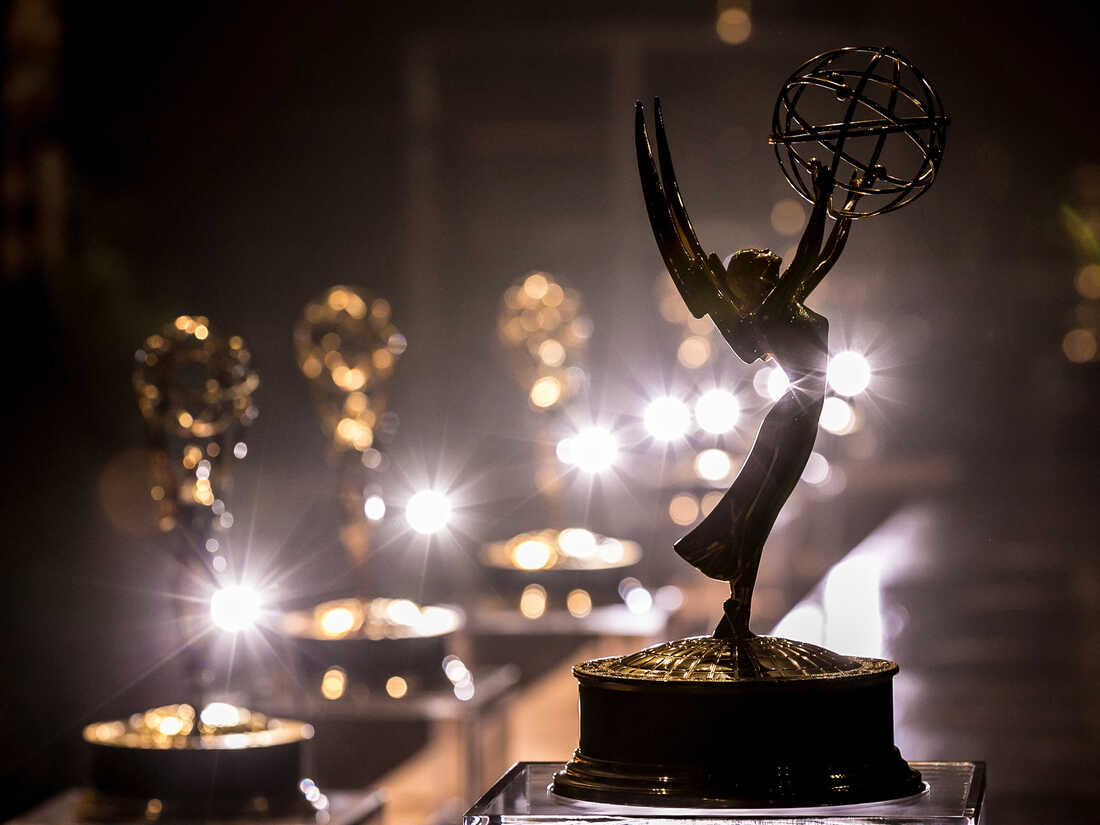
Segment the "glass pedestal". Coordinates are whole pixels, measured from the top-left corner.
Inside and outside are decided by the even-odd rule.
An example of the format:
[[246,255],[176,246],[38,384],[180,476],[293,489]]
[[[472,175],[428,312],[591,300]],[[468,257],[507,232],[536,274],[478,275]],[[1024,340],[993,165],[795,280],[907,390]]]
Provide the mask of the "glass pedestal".
[[921,773],[925,786],[921,793],[903,799],[876,803],[807,808],[737,809],[705,808],[653,808],[581,802],[552,795],[548,789],[554,773],[563,767],[559,762],[522,762],[515,764],[464,816],[462,825],[543,825],[596,822],[606,825],[710,825],[718,823],[816,825],[886,825],[893,823],[912,825],[977,825],[980,821],[985,787],[985,769],[983,762],[912,762],[912,766]]

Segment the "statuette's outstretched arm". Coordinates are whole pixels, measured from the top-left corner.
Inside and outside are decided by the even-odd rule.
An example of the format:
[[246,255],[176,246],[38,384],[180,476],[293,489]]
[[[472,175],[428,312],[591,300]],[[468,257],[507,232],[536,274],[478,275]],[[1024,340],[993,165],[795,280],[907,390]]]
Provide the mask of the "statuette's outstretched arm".
[[740,250],[725,267],[716,255],[705,253],[690,222],[675,175],[658,100],[655,104],[657,145],[662,177],[657,175],[641,102],[636,105],[635,136],[639,169],[648,212],[659,249],[685,302],[696,318],[708,314],[736,354],[747,363],[766,357],[774,358],[789,376],[790,388],[767,414],[751,451],[731,488],[704,521],[675,545],[676,552],[708,576],[729,581],[732,593],[716,635],[734,638],[748,636],[748,618],[761,552],[775,519],[799,479],[814,444],[826,389],[828,322],[802,303],[840,256],[850,231],[851,219],[838,220],[826,240],[825,231],[834,184],[831,173],[813,164],[814,206],[792,263],[780,276],[780,259],[767,250]]

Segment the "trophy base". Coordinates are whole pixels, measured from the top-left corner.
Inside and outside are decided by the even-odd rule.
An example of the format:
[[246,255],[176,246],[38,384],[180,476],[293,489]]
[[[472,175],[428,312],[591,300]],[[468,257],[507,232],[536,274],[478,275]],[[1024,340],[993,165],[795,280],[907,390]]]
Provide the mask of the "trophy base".
[[580,745],[571,761],[554,776],[551,792],[559,796],[611,804],[705,808],[762,808],[854,804],[902,798],[922,791],[921,775],[903,760],[893,741],[891,680],[899,668],[887,660],[843,656],[813,645],[778,638],[750,636],[736,639],[697,637],[666,643],[623,657],[588,661],[573,668],[580,685]]
[[84,805],[96,820],[124,819],[136,813],[155,819],[227,818],[286,815],[309,810],[300,787],[303,743],[313,735],[312,726],[293,719],[269,719],[266,730],[171,738],[127,732],[123,720],[95,723],[86,728],[84,737],[91,754],[91,781],[93,792]]
[[763,809],[698,807],[685,799],[680,807],[645,807],[578,801],[553,794],[549,789],[555,772],[560,770],[561,763],[520,762],[512,766],[463,816],[463,825],[530,825],[535,822],[545,825],[637,825],[641,823],[669,825],[755,825],[780,822],[790,825],[849,825],[873,823],[880,825],[980,825],[984,818],[985,772],[983,762],[957,761],[953,762],[913,762],[912,767],[924,777],[925,790],[913,796],[882,802],[820,807]]

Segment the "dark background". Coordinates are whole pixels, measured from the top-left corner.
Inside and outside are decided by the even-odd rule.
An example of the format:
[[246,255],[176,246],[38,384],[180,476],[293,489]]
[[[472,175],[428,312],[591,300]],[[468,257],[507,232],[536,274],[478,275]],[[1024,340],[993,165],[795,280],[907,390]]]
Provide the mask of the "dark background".
[[[162,701],[173,685],[172,627],[163,557],[141,537],[115,527],[100,501],[105,468],[143,440],[129,379],[134,347],[166,320],[188,311],[248,340],[263,381],[236,510],[254,545],[293,556],[286,537],[324,529],[310,522],[324,465],[324,444],[289,333],[305,302],[333,283],[361,284],[387,297],[411,346],[399,366],[393,406],[402,416],[394,457],[410,488],[434,473],[468,493],[467,519],[454,545],[435,552],[419,585],[426,596],[446,594],[453,578],[476,585],[471,542],[500,534],[530,494],[509,489],[509,466],[529,459],[523,434],[525,405],[496,352],[495,321],[500,292],[520,274],[542,267],[581,289],[596,329],[590,354],[593,415],[632,416],[673,352],[652,295],[660,265],[638,193],[631,135],[633,99],[662,95],[681,184],[704,243],[723,254],[743,246],[788,246],[767,221],[772,203],[790,194],[765,140],[778,84],[805,58],[838,45],[889,43],[915,60],[936,85],[952,118],[943,170],[932,192],[904,211],[860,224],[817,304],[838,336],[867,343],[881,356],[880,462],[930,455],[956,458],[964,487],[1006,489],[1028,478],[1043,478],[1044,495],[1031,500],[1049,518],[1063,499],[1096,500],[1098,365],[1068,362],[1061,337],[1097,311],[1074,291],[1074,272],[1090,260],[1063,220],[1066,206],[1095,223],[1098,209],[1097,19],[1086,4],[758,2],[749,41],[729,46],[715,37],[713,2],[200,4],[7,3],[4,136],[3,451],[0,502],[4,570],[0,774],[10,778],[0,809],[6,816],[80,779],[80,725]],[[608,533],[654,518],[642,499],[605,488],[597,516]],[[43,89],[26,107],[10,80],[29,60]],[[394,581],[425,566],[389,548]],[[1095,553],[1095,527],[1084,519],[1075,533],[1083,555]],[[293,595],[324,588],[301,577]],[[61,172],[41,172],[43,147]],[[10,169],[26,169],[23,198]]]

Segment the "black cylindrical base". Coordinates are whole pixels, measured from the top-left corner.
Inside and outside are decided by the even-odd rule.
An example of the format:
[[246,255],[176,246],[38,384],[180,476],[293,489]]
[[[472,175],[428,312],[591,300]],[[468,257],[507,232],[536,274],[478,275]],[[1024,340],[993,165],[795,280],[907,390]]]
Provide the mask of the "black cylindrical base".
[[98,807],[139,808],[143,811],[150,800],[155,800],[157,815],[163,818],[228,818],[245,815],[289,813],[302,806],[303,798],[299,790],[301,754],[301,740],[267,746],[235,748],[147,748],[89,743],[92,752],[91,785],[106,799],[98,801]]
[[580,683],[581,730],[579,747],[569,764],[555,776],[552,792],[567,797],[612,803],[686,807],[794,807],[868,802],[903,797],[921,791],[921,776],[904,761],[893,743],[891,679],[898,669],[881,660],[863,660],[883,664],[877,671],[784,681],[637,680],[576,673]]
[[448,684],[443,669],[443,661],[450,652],[453,634],[374,639],[360,637],[330,639],[301,637],[295,638],[294,642],[299,654],[302,670],[309,680],[320,686],[323,674],[331,667],[339,667],[345,671],[350,684],[381,691],[390,677],[399,676],[404,679],[410,691],[437,690]]

